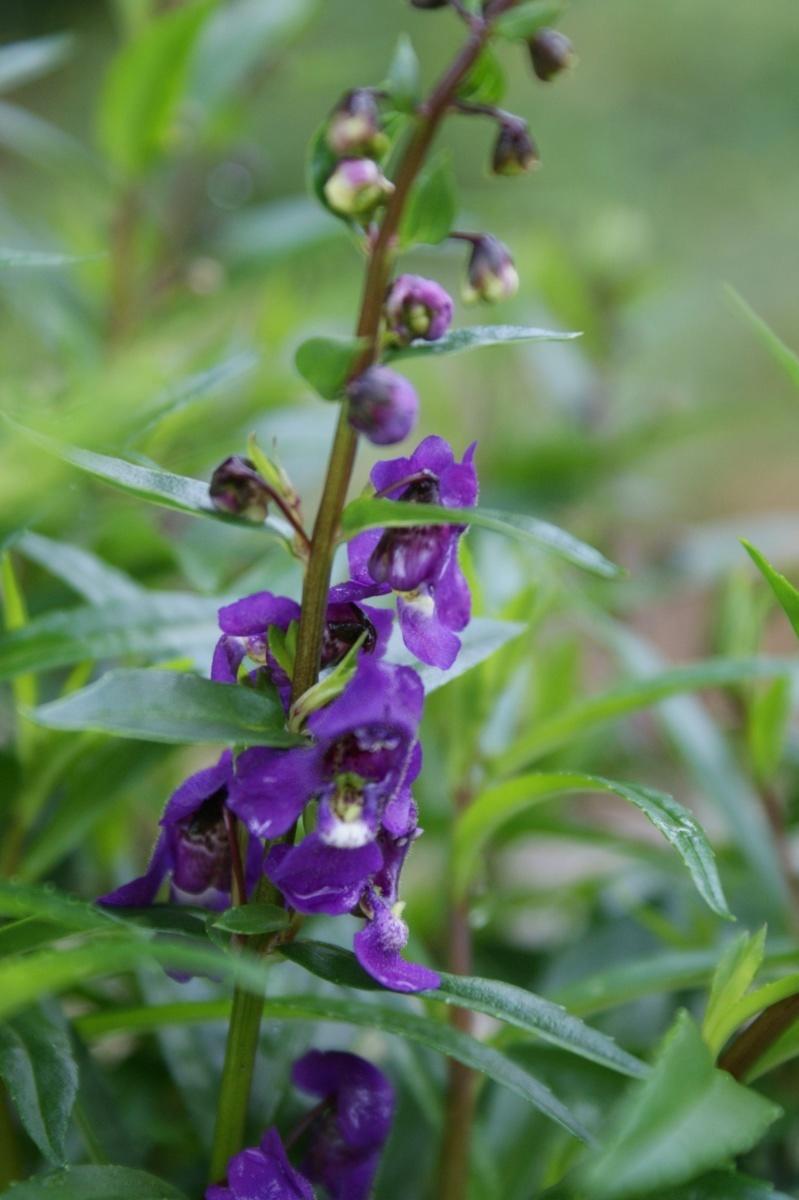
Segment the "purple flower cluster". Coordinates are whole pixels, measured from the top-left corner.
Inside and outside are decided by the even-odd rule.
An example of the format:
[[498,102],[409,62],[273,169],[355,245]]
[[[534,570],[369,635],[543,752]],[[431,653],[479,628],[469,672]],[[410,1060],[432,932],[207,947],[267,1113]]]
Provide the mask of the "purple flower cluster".
[[258,1147],[245,1149],[229,1161],[227,1185],[212,1185],[205,1193],[205,1200],[314,1200],[314,1184],[320,1184],[332,1200],[368,1200],[381,1153],[390,1131],[394,1110],[394,1093],[390,1082],[377,1067],[352,1053],[311,1051],[295,1063],[292,1074],[294,1084],[320,1101],[287,1142],[290,1147],[295,1141],[304,1144],[299,1170],[292,1166],[282,1139],[274,1127],[266,1131]]
[[[457,561],[459,540],[467,525],[420,524],[371,530],[356,537],[349,546],[350,580],[330,590],[322,646],[322,672],[331,672],[356,651],[331,699],[303,708],[305,743],[289,749],[250,747],[236,755],[226,750],[215,765],[187,778],[167,804],[153,856],[145,874],[103,897],[103,904],[137,907],[153,903],[167,879],[171,901],[219,910],[231,904],[235,817],[250,833],[242,881],[251,895],[263,873],[280,891],[286,904],[300,914],[355,915],[365,922],[353,940],[356,956],[366,971],[388,989],[410,992],[438,987],[437,973],[402,957],[409,935],[399,896],[400,874],[410,848],[421,832],[411,787],[422,766],[419,732],[424,696],[422,681],[414,669],[385,661],[394,618],[390,610],[367,603],[370,598],[397,593],[399,628],[407,647],[422,661],[442,668],[453,664],[470,611],[469,589]],[[263,591],[236,601],[219,610],[220,635],[213,657],[211,679],[224,684],[274,689],[294,721],[299,706],[291,707],[291,673],[300,607],[294,600]],[[444,440],[430,436],[409,456],[377,463],[370,478],[377,495],[410,505],[434,504],[467,509],[476,502],[478,487],[471,446],[460,463]],[[305,836],[295,844],[291,835],[302,819]]]

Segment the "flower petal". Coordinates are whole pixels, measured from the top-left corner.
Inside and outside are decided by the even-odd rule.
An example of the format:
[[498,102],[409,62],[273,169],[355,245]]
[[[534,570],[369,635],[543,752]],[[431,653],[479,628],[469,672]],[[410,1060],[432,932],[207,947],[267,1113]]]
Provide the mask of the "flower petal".
[[256,747],[243,752],[237,759],[235,775],[230,786],[229,807],[242,820],[253,835],[262,838],[276,837],[288,831],[297,819],[308,800],[314,795],[321,782],[318,770],[318,755],[316,749],[302,747],[286,750],[275,750]]
[[326,846],[316,834],[310,834],[296,847],[274,846],[267,856],[265,867],[266,874],[281,891],[290,905],[301,912],[339,915],[349,912],[357,904],[365,883],[382,865],[382,853],[375,842],[356,849],[342,849]]
[[157,841],[145,874],[100,897],[98,901],[101,905],[125,907],[145,907],[153,903],[165,877],[172,867],[172,859],[166,832],[162,831]]
[[265,591],[250,595],[220,608],[218,615],[219,625],[223,633],[239,636],[263,635],[269,626],[276,626],[285,630],[293,620],[299,620],[300,608],[296,601]]
[[405,645],[420,661],[442,669],[448,669],[456,660],[461,644],[460,639],[439,620],[431,597],[423,596],[416,600],[409,600],[400,596],[398,600],[398,611],[400,627]]
[[330,1097],[334,1100],[337,1123],[343,1140],[348,1147],[354,1150],[373,1150],[381,1146],[389,1136],[394,1110],[394,1090],[388,1078],[376,1066],[357,1055],[348,1052],[311,1050],[294,1064],[291,1077],[297,1087],[322,1099]]
[[387,989],[407,993],[436,989],[440,984],[440,978],[437,973],[421,965],[407,962],[400,955],[407,942],[408,932],[405,922],[393,912],[373,891],[369,900],[374,914],[362,930],[355,935],[354,946],[356,957],[366,971]]
[[217,792],[229,786],[233,773],[233,763],[231,750],[226,750],[212,767],[202,769],[186,779],[175,791],[168,802],[160,822],[162,826],[173,825],[193,815],[202,804]]

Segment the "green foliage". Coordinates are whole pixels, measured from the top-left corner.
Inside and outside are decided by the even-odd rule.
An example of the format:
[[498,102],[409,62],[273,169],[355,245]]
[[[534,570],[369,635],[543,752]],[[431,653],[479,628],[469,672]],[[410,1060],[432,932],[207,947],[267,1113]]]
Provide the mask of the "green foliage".
[[780,574],[753,545],[744,540],[743,545],[750,557],[769,585],[775,597],[788,618],[795,633],[799,636],[799,592],[784,575]]
[[622,570],[610,562],[596,550],[551,524],[523,514],[497,512],[489,509],[451,509],[429,504],[415,504],[411,507],[397,501],[360,497],[350,502],[342,514],[342,535],[348,539],[366,529],[387,526],[412,526],[421,524],[462,524],[466,522],[517,539],[528,542],[592,573],[605,578],[616,578],[623,574]]
[[51,729],[106,732],[118,736],[178,744],[219,742],[233,745],[248,742],[262,745],[285,746],[300,744],[302,740],[286,731],[284,711],[275,694],[215,683],[203,678],[173,670],[112,670],[88,687],[39,707],[30,714],[36,722]]
[[584,1170],[585,1194],[589,1200],[616,1200],[662,1193],[663,1189],[683,1183],[753,1146],[780,1114],[779,1108],[734,1081],[727,1073],[715,1069],[698,1031],[687,1013],[681,1013],[662,1045],[650,1077],[633,1088],[611,1120],[603,1149]]
[[625,784],[579,773],[528,774],[490,787],[476,797],[456,824],[454,841],[455,853],[455,878],[461,891],[467,887],[486,843],[503,824],[519,813],[555,795],[573,791],[599,791],[614,794],[630,802],[643,813],[678,852],[688,868],[698,890],[709,907],[721,917],[731,917],[719,880],[712,850],[705,834],[690,812],[667,795],[639,785]]
[[217,0],[192,0],[187,4],[153,19],[137,37],[119,51],[109,69],[100,108],[98,130],[101,146],[111,162],[123,175],[134,178],[142,174],[166,149],[168,140],[174,133],[173,121],[186,81],[190,58],[204,24],[214,9]]
[[303,342],[295,354],[295,364],[298,372],[323,399],[332,400],[340,399],[358,357],[363,352],[363,342],[357,338],[332,338],[316,337]]
[[420,96],[420,65],[411,40],[406,34],[402,34],[398,40],[395,52],[391,62],[384,86],[392,101],[400,111],[413,112]]
[[457,213],[457,200],[456,183],[451,158],[447,153],[441,153],[421,172],[413,188],[403,215],[399,233],[400,243],[405,248],[417,243],[437,245],[447,238],[454,225]]
[[68,1168],[32,1179],[23,1184],[18,1184],[3,1195],[19,1200],[40,1200],[43,1194],[56,1200],[186,1200],[185,1194],[168,1184],[142,1171],[120,1166],[84,1166]]
[[501,16],[497,24],[497,28],[500,35],[509,39],[528,40],[541,28],[553,24],[563,12],[564,4],[559,0],[525,0],[511,8]]
[[65,1024],[59,1010],[40,1004],[0,1025],[0,1077],[27,1133],[49,1163],[62,1164],[66,1159],[66,1140],[71,1114],[77,1091],[78,1074]]
[[766,930],[764,926],[754,937],[744,932],[732,941],[725,951],[713,976],[709,998],[702,1026],[702,1035],[714,1055],[718,1055],[721,1045],[716,1035],[719,1024],[723,1022],[729,1009],[741,999],[752,983],[764,958]]
[[440,339],[432,342],[419,340],[406,346],[390,350],[388,356],[391,361],[406,358],[414,359],[456,353],[487,346],[521,342],[556,341],[566,341],[579,337],[579,333],[565,333],[522,326],[499,325],[495,326],[474,326],[455,329]]

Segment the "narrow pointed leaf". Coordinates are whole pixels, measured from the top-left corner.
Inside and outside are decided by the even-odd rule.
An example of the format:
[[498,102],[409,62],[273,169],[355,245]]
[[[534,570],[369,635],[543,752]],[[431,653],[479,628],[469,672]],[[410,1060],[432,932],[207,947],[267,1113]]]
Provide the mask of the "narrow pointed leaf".
[[71,54],[74,42],[68,34],[55,34],[50,36],[14,42],[0,48],[0,92],[5,92],[21,86],[45,74],[61,65]]
[[691,813],[667,794],[637,785],[622,783],[580,773],[554,772],[526,775],[493,786],[480,793],[459,819],[455,832],[455,876],[459,890],[466,888],[473,874],[481,852],[492,836],[501,826],[519,813],[556,795],[577,791],[597,791],[616,795],[628,801],[641,811],[674,847],[688,868],[699,893],[714,912],[727,919],[731,916],[719,880],[713,852],[703,831]]
[[72,1054],[68,1032],[59,1012],[39,1006],[17,1015],[0,1025],[0,1076],[25,1130],[44,1157],[51,1163],[62,1165],[66,1157],[66,1139],[78,1084],[78,1071]]
[[215,683],[197,676],[168,671],[138,669],[111,671],[87,688],[33,710],[30,715],[34,721],[49,728],[67,730],[89,730],[149,741],[173,743],[212,743],[287,746],[302,744],[302,739],[285,731],[285,713],[276,694]]
[[586,1200],[622,1200],[650,1195],[662,1196],[665,1188],[679,1185],[753,1147],[781,1112],[768,1100],[738,1084],[728,1073],[716,1069],[697,1029],[686,1012],[682,1012],[663,1044],[652,1072],[646,1080],[633,1086],[612,1120],[601,1151],[588,1161],[583,1175]]
[[137,600],[59,611],[36,618],[23,627],[0,637],[0,678],[10,678],[25,672],[40,672],[81,662],[136,655],[154,660],[195,655],[197,648],[209,655],[218,634],[216,601],[188,594],[142,593]]
[[759,550],[747,541],[743,540],[744,547],[752,560],[769,585],[779,604],[788,618],[795,633],[799,636],[799,590],[783,575],[772,566]]
[[734,289],[728,287],[728,293],[736,306],[744,316],[755,331],[763,344],[791,381],[799,388],[799,357],[748,304]]
[[732,941],[725,951],[714,974],[706,1011],[702,1027],[702,1034],[712,1053],[717,1055],[722,1046],[718,1036],[718,1029],[729,1009],[741,999],[752,983],[764,957],[766,928],[764,927],[754,935],[744,932]]
[[90,603],[97,605],[109,602],[125,602],[137,601],[146,593],[131,577],[107,563],[94,554],[81,547],[40,535],[30,531],[23,534],[15,543],[15,550],[60,579]]
[[360,338],[314,337],[302,343],[297,350],[295,360],[297,371],[322,398],[329,400],[340,398],[364,344]]
[[391,350],[386,357],[391,361],[407,358],[415,358],[452,354],[494,345],[531,342],[569,341],[580,337],[581,333],[548,330],[535,327],[504,325],[462,327],[454,330],[436,341],[417,340],[404,347]]
[[145,1172],[121,1166],[80,1166],[66,1168],[62,1170],[35,1177],[23,1183],[17,1183],[1,1195],[9,1200],[42,1200],[43,1196],[50,1200],[186,1200],[185,1194],[172,1186]]
[[342,513],[341,528],[344,541],[365,530],[373,528],[441,524],[474,525],[494,531],[541,548],[594,574],[607,578],[619,578],[624,571],[609,561],[597,550],[554,525],[523,514],[508,513],[482,508],[451,509],[431,504],[409,504],[399,501],[359,497],[349,503]]
[[[491,1016],[625,1075],[641,1077],[647,1073],[646,1065],[617,1046],[613,1039],[592,1029],[566,1012],[564,1008],[524,989],[500,981],[441,973],[441,987],[424,995],[448,1004],[462,1007]],[[362,990],[381,990],[362,968],[352,953],[330,944],[303,940],[282,948],[286,957],[325,981]]]

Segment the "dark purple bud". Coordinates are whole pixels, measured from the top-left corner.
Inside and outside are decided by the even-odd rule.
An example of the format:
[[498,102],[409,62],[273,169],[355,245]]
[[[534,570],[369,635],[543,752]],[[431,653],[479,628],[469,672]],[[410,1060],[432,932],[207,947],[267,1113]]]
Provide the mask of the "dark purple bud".
[[453,303],[448,293],[436,282],[415,275],[405,274],[396,278],[388,289],[384,309],[387,326],[394,339],[400,344],[407,344],[418,338],[430,341],[439,340],[448,330],[452,321]]
[[434,9],[446,7],[450,0],[411,0],[411,5],[416,8],[421,9]]
[[385,148],[385,136],[382,132],[379,108],[374,93],[368,89],[357,89],[347,92],[333,111],[329,120],[326,136],[327,143],[332,152],[341,158],[378,154]]
[[325,198],[333,211],[346,216],[364,216],[369,214],[394,191],[394,186],[383,174],[377,163],[368,158],[347,158],[340,162],[326,182],[324,189]]
[[323,635],[322,658],[321,664],[323,668],[332,667],[342,660],[359,639],[365,634],[365,638],[361,648],[366,653],[372,653],[377,643],[377,633],[373,624],[358,605],[353,602],[328,605],[327,618]]
[[376,445],[388,445],[402,441],[411,431],[417,422],[419,403],[417,393],[408,380],[389,368],[382,366],[373,366],[351,381],[347,389],[349,400],[349,419],[351,426]]
[[231,456],[222,462],[213,473],[209,489],[210,496],[214,505],[218,510],[256,522],[261,522],[267,517],[269,498],[269,490],[264,480],[251,460],[240,456]]
[[526,173],[535,168],[540,162],[538,151],[525,122],[520,119],[501,123],[492,157],[492,172],[497,175],[510,176]]
[[468,267],[468,282],[463,291],[464,300],[471,303],[480,300],[488,302],[497,302],[512,297],[518,291],[519,279],[513,260],[507,247],[498,239],[490,235],[485,235],[475,239]]
[[528,44],[534,72],[540,80],[547,82],[574,64],[575,58],[573,47],[569,39],[559,31],[553,29],[545,28],[538,31]]

